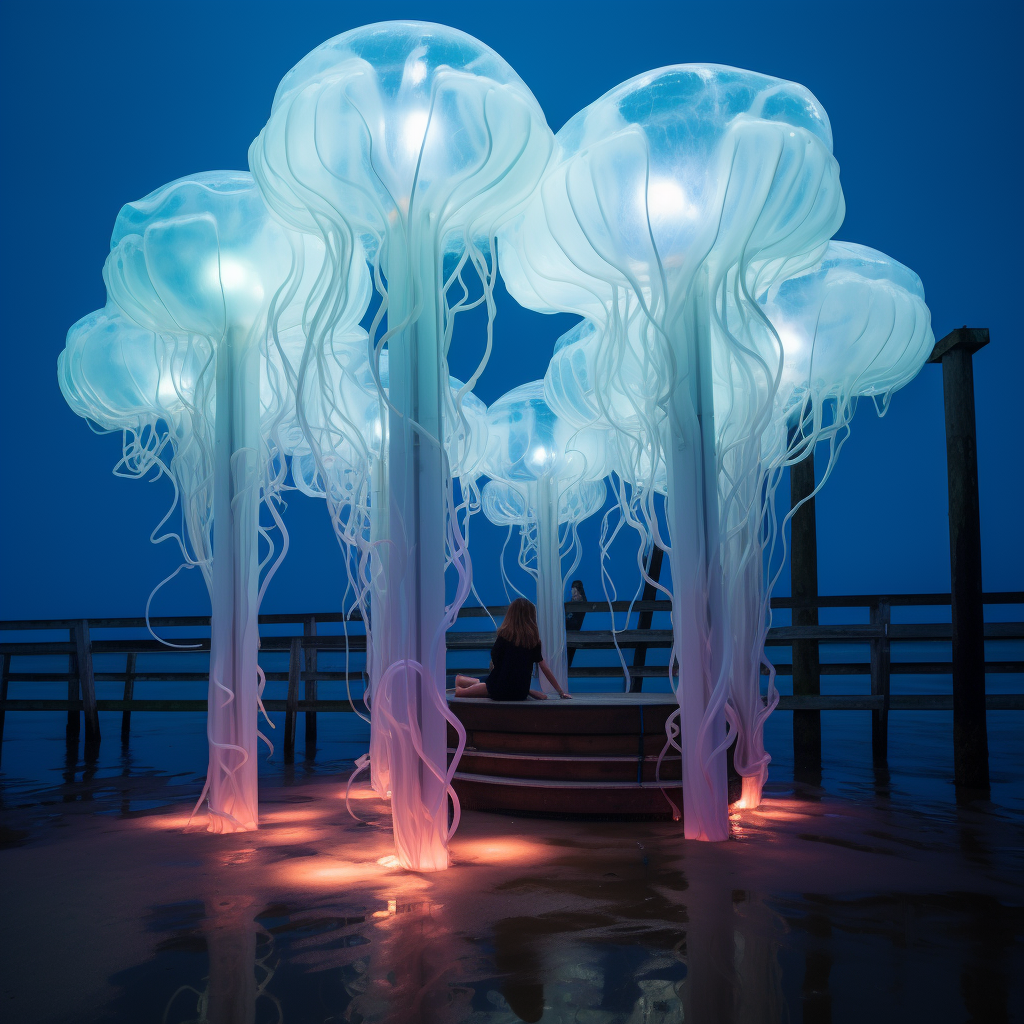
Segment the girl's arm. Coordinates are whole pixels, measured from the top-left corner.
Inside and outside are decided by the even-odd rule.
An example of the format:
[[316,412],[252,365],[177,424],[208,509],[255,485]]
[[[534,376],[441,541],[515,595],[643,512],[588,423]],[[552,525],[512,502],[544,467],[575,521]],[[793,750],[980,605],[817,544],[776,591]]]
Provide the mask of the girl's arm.
[[562,699],[571,699],[571,695],[567,691],[563,691],[554,675],[543,658],[539,663],[540,669],[554,687]]

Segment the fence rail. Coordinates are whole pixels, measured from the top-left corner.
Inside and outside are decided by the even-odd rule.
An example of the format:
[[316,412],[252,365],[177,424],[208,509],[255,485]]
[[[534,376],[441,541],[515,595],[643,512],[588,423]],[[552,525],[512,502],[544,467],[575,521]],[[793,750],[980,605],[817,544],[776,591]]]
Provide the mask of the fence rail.
[[[152,638],[93,639],[93,630],[146,628],[145,618],[118,617],[100,619],[0,620],[0,632],[68,631],[68,640],[0,642],[0,742],[7,712],[47,711],[68,713],[68,734],[77,737],[84,718],[87,744],[100,742],[99,712],[122,712],[122,742],[129,740],[131,712],[199,712],[207,710],[206,699],[140,699],[133,694],[137,682],[205,682],[206,672],[138,671],[138,655],[209,653],[209,637],[174,638],[172,648]],[[779,710],[871,710],[873,739],[885,749],[888,711],[953,709],[951,694],[891,695],[891,675],[950,675],[951,661],[891,661],[892,643],[950,642],[953,628],[949,623],[891,623],[891,607],[949,606],[950,594],[820,596],[811,605],[788,598],[772,598],[771,608],[868,608],[870,623],[771,627],[765,646],[787,647],[796,642],[867,644],[871,650],[869,662],[821,662],[821,674],[870,676],[870,694],[810,694],[782,695]],[[316,688],[318,681],[364,681],[364,673],[322,669],[316,664],[317,653],[365,653],[365,633],[318,635],[316,625],[346,622],[341,612],[260,615],[260,626],[303,624],[303,635],[262,635],[261,653],[290,655],[288,671],[265,671],[267,681],[288,681],[287,698],[263,700],[267,711],[285,712],[285,757],[293,758],[297,715],[305,713],[307,744],[316,741],[316,714],[366,710],[361,701],[319,699]],[[651,628],[654,614],[671,612],[668,600],[613,602],[612,611],[637,613],[639,628],[568,630],[568,650],[634,650],[634,664],[626,667],[634,692],[642,687],[643,678],[665,678],[668,666],[646,665],[647,650],[671,647],[672,630]],[[8,698],[10,683],[68,682],[68,699]],[[451,653],[488,651],[495,639],[492,630],[449,632],[446,647]],[[12,671],[12,659],[67,656],[68,671]],[[1024,621],[985,623],[985,640],[1024,641]],[[154,628],[209,628],[209,616],[163,616],[148,620]],[[572,679],[622,678],[624,669],[620,666],[571,666],[569,674]],[[990,711],[1024,710],[1024,694],[988,694],[985,707]],[[608,603],[584,601],[565,604],[566,617],[609,612]],[[986,674],[1024,673],[1024,660],[994,660],[985,662]],[[984,605],[1024,605],[1024,591],[984,594]],[[124,672],[94,671],[93,656],[124,655]],[[503,616],[506,606],[462,608],[459,619]],[[122,699],[97,699],[96,682],[124,682]],[[448,673],[484,674],[486,668],[450,668]],[[793,665],[779,662],[774,667],[778,676],[791,675]],[[346,620],[361,628],[361,621],[355,615]],[[305,683],[305,698],[300,698],[299,685]]]

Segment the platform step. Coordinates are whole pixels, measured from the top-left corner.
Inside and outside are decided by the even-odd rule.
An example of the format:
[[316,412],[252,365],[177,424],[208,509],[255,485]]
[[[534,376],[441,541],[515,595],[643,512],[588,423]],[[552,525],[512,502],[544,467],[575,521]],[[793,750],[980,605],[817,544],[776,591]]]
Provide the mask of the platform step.
[[[481,751],[500,753],[547,756],[624,756],[636,758],[642,745],[645,757],[657,757],[665,746],[666,739],[664,731],[644,733],[643,738],[637,733],[602,734],[544,733],[518,733],[473,729],[467,731],[467,744]],[[448,745],[454,747],[459,739],[454,728],[448,727]]]
[[[636,754],[632,756],[539,756],[534,754],[502,753],[467,748],[463,753],[459,768],[461,773],[498,778],[503,777],[570,782],[619,782],[636,784],[639,778],[646,782],[654,782],[657,769],[657,757],[644,758],[642,763]],[[677,756],[662,758],[660,775],[663,780],[678,782],[681,777],[681,759]],[[449,756],[455,753],[454,748],[449,750]]]
[[604,818],[643,818],[668,819],[672,817],[672,809],[666,798],[666,793],[681,809],[682,793],[679,783],[650,784],[640,785],[635,782],[615,781],[556,781],[526,778],[498,777],[456,771],[452,784],[464,809]]

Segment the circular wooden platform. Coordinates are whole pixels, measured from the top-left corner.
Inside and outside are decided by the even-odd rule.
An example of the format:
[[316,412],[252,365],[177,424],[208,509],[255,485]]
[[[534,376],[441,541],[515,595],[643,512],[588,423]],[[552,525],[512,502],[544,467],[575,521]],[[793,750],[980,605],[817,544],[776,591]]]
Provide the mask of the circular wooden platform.
[[[665,794],[682,810],[681,761],[673,750],[662,759],[660,783],[654,779],[657,759],[665,744],[665,721],[677,705],[673,694],[579,694],[571,700],[507,702],[449,697],[449,706],[467,730],[467,744],[453,783],[464,808],[511,813],[620,819],[670,819],[673,813]],[[449,729],[450,755],[458,742],[454,729]]]

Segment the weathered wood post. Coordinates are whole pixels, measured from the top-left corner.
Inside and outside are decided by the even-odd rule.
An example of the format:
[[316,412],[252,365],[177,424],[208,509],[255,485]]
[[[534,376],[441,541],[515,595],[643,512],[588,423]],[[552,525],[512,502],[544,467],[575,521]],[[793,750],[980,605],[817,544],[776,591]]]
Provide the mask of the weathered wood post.
[[[134,688],[137,653],[128,653],[126,657],[126,665],[123,698],[124,702],[132,702],[134,695]],[[123,746],[129,744],[131,711],[126,709],[122,712],[121,741]]]
[[[305,649],[305,669],[306,673],[305,688],[305,701],[314,703],[318,698],[318,681],[316,677],[317,667],[317,649],[311,646]],[[316,711],[307,709],[305,713],[305,756],[307,760],[312,759],[315,755],[317,743],[317,718]],[[306,615],[303,621],[303,634],[305,638],[317,637],[316,615]]]
[[936,343],[928,362],[942,364],[947,460],[951,578],[954,774],[957,788],[988,790],[989,780],[985,694],[986,690],[980,520],[972,354],[989,343],[988,328],[958,328]]
[[289,674],[284,739],[284,745],[283,758],[285,763],[293,763],[294,759],[299,683],[301,674],[302,654],[302,638],[292,637],[290,645]]
[[[11,655],[5,653],[0,658],[0,704],[5,704],[8,698],[8,693],[11,657]],[[2,747],[5,722],[6,708],[0,705],[0,762],[2,762]]]
[[[808,497],[814,492],[815,482],[813,451],[804,458],[790,467],[791,508],[808,498],[791,518],[790,566],[791,572],[792,620],[793,626],[818,626],[818,590],[815,500]],[[794,767],[816,773],[821,771],[821,730],[819,710],[794,710],[793,715]],[[819,645],[817,640],[794,640],[792,644],[793,695],[820,695]]]
[[[582,628],[585,618],[586,612],[574,612],[565,616],[565,628],[567,632],[578,631]],[[582,581],[574,579],[571,586],[570,598],[572,602],[587,601],[587,597]],[[577,648],[567,644],[566,666],[567,670],[571,667]]]
[[[69,637],[72,646],[68,658],[68,701],[77,703],[79,699],[79,665],[75,650],[76,633],[73,627],[69,631]],[[75,743],[76,749],[81,729],[81,714],[79,709],[69,709],[67,713],[66,740],[68,744]]]
[[[659,582],[664,553],[663,549],[655,545],[652,551],[650,563],[648,569],[648,576],[655,581]],[[647,644],[637,644],[634,650],[633,668],[641,668],[646,665]],[[644,611],[638,614],[638,630],[651,629],[653,618],[653,612]],[[650,583],[645,581],[642,596],[642,601],[653,601],[657,599],[658,590]],[[630,688],[631,693],[642,692],[644,676],[635,674],[631,677]]]
[[78,667],[78,673],[85,724],[85,737],[87,746],[94,746],[100,742],[100,730],[96,702],[89,622],[83,619],[77,621],[73,630],[72,630]]
[[884,636],[871,641],[870,656],[871,694],[882,696],[882,708],[872,711],[872,742],[873,760],[877,763],[887,762],[887,724],[890,700],[890,641],[888,635],[891,613],[890,601],[880,600],[870,606],[870,624],[881,626],[885,632]]

